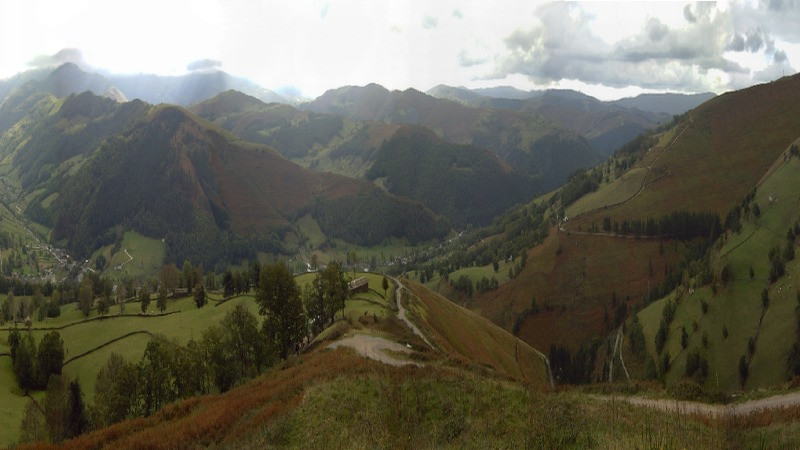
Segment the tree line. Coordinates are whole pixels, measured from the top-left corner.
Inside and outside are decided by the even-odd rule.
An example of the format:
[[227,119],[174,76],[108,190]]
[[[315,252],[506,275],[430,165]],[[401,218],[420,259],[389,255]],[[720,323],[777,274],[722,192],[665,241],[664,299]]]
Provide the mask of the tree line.
[[637,219],[618,221],[612,221],[607,215],[603,220],[603,230],[614,234],[682,239],[690,239],[696,237],[702,237],[714,240],[723,232],[720,217],[713,212],[691,212],[683,210],[665,214],[657,218]]
[[[163,406],[182,398],[215,392],[223,392],[258,375],[299,350],[304,343],[334,321],[336,314],[343,310],[349,291],[341,265],[335,261],[318,273],[312,283],[302,290],[284,262],[259,267],[255,301],[263,321],[249,311],[244,302],[240,303],[227,313],[221,322],[206,329],[198,339],[191,339],[185,346],[161,336],[155,336],[149,341],[139,362],[129,362],[113,353],[98,373],[95,386],[95,401],[82,416],[85,425],[64,430],[62,425],[51,424],[46,408],[28,407],[21,426],[23,439],[47,439],[57,442],[90,428],[101,428],[122,420],[151,415]],[[46,335],[39,347],[42,358],[47,364],[33,363],[34,368],[42,367],[32,388],[42,389],[44,379],[48,388],[45,397],[45,405],[55,402],[64,392],[60,374],[63,358],[63,344],[56,331]],[[17,359],[35,345],[29,332],[27,338],[20,338],[13,348]],[[60,347],[61,352],[46,349]]]

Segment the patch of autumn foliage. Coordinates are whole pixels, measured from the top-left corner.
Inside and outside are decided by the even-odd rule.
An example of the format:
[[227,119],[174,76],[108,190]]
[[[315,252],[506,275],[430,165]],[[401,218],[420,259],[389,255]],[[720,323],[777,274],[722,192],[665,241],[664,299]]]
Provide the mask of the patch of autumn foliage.
[[[190,398],[168,406],[150,417],[126,421],[82,436],[62,444],[65,448],[93,448],[112,447],[117,449],[132,448],[185,448],[233,442],[275,418],[290,412],[299,405],[308,386],[327,381],[341,375],[355,375],[375,370],[380,364],[358,356],[350,351],[342,349],[335,351],[320,351],[300,357],[295,357],[266,374],[224,394]],[[48,444],[37,444],[27,448],[54,448]]]

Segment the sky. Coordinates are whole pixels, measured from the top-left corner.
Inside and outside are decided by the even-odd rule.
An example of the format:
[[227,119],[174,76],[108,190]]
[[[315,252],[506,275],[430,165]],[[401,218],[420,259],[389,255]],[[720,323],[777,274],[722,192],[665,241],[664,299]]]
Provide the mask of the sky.
[[233,75],[246,77],[269,89],[294,88],[311,98],[337,86],[379,83],[390,89],[415,88],[424,91],[439,84],[475,88],[506,85],[522,89],[567,88],[579,90],[605,100],[651,92],[726,92],[796,73],[800,65],[800,0],[778,0],[706,3],[668,2],[539,2],[527,0],[436,0],[193,0],[189,1],[141,0],[3,0],[0,4],[0,79],[34,67],[71,61],[115,73],[153,73],[176,76],[192,70],[221,69]]

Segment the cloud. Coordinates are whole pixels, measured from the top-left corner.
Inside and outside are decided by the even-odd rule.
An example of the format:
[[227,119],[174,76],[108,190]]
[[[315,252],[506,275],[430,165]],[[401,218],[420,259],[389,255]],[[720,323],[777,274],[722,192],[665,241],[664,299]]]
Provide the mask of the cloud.
[[432,29],[437,27],[438,25],[438,20],[435,18],[431,16],[425,16],[422,22],[422,27],[425,29]]
[[463,19],[463,13],[457,8],[452,11],[451,17],[459,19]]
[[467,51],[462,49],[458,54],[457,58],[458,64],[462,67],[468,67],[477,66],[488,62],[491,60],[488,58],[474,57],[469,55]]
[[185,67],[189,71],[196,71],[209,70],[221,67],[222,66],[222,62],[218,60],[208,59],[202,59],[190,63]]
[[65,48],[52,55],[40,55],[35,57],[28,62],[27,65],[32,68],[45,68],[59,66],[68,62],[75,64],[85,70],[89,69],[89,65],[85,61],[82,51],[75,48]]
[[329,10],[329,6],[331,6],[327,3],[325,3],[321,9],[320,12],[320,18],[323,19],[327,16]]
[[[536,84],[546,84],[567,80],[618,88],[633,86],[658,90],[705,91],[718,88],[729,82],[733,88],[747,78],[766,77],[777,73],[778,69],[763,70],[756,74],[739,63],[726,57],[727,51],[755,53],[782,65],[779,69],[794,72],[786,63],[788,59],[786,53],[775,50],[775,40],[766,29],[748,22],[734,20],[730,10],[716,10],[714,6],[702,3],[687,6],[682,9],[685,22],[668,24],[655,17],[644,18],[640,30],[615,42],[607,42],[593,31],[592,24],[593,17],[584,11],[579,4],[555,3],[542,6],[535,12],[539,22],[530,28],[515,29],[503,40],[507,51],[496,58],[497,66],[490,78],[501,79],[517,74],[525,75]],[[471,61],[464,54],[459,56],[460,63]],[[720,82],[720,72],[726,79]]]
[[692,23],[696,23],[697,19],[694,15],[691,10],[691,5],[687,4],[684,8],[683,13],[684,17],[688,22]]

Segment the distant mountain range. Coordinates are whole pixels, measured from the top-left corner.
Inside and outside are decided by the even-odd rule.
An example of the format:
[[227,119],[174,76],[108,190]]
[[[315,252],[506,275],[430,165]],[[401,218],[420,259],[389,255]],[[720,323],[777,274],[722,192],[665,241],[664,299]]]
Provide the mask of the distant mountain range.
[[265,102],[291,103],[289,99],[248,80],[236,77],[219,70],[196,71],[180,76],[165,76],[149,74],[123,75],[94,73],[85,71],[73,63],[66,63],[54,69],[39,69],[25,72],[5,80],[0,80],[0,98],[7,96],[15,89],[32,80],[39,81],[41,89],[59,97],[88,91],[120,101],[139,99],[152,104],[165,103],[187,106],[207,99],[229,89],[234,89],[251,95]]
[[559,124],[582,136],[602,155],[609,155],[634,137],[645,131],[670,120],[672,115],[682,114],[715,96],[710,93],[689,95],[679,94],[645,94],[635,97],[609,102],[604,102],[576,91],[568,90],[523,91],[510,87],[503,87],[471,90],[466,88],[440,85],[428,91],[429,95],[439,98],[452,100],[470,106],[503,109],[538,114]]
[[422,126],[431,130],[439,137],[451,143],[469,145],[489,150],[519,173],[539,179],[540,186],[547,191],[562,184],[570,173],[596,164],[602,159],[581,136],[539,115],[533,115],[526,112],[483,107],[468,106],[458,102],[437,98],[412,89],[404,91],[390,91],[376,84],[362,87],[347,87],[331,90],[301,108],[312,112],[342,116],[357,121],[373,120],[393,124],[410,124]]

